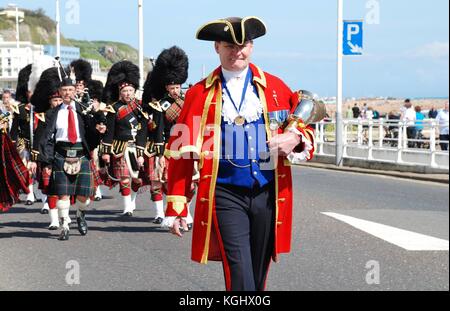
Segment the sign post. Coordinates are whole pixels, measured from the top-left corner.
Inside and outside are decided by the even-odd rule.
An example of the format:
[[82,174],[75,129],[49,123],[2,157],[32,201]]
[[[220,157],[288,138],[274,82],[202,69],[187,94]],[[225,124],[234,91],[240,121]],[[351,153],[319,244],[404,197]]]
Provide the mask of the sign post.
[[335,126],[336,134],[336,165],[342,168],[343,164],[343,116],[342,112],[343,100],[343,19],[344,5],[343,0],[338,0],[338,30],[337,69],[337,97],[336,106],[336,128]]
[[338,73],[337,82],[336,121],[336,165],[341,167],[343,164],[343,153],[344,149],[343,132],[343,55],[362,55],[363,51],[363,20],[353,21],[344,21],[343,17],[344,11],[344,0],[338,0],[338,47],[337,75]]

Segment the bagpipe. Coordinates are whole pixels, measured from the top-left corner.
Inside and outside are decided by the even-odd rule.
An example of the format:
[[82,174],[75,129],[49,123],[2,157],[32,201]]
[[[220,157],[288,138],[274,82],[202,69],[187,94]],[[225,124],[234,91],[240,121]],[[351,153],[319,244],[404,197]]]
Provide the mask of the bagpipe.
[[11,116],[10,112],[1,112],[0,110],[0,132],[4,133],[4,134],[8,133],[9,121]]
[[96,124],[106,125],[106,114],[107,110],[106,108],[106,104],[99,102],[97,102],[91,98],[88,88],[85,88],[81,94],[76,94],[73,100],[81,106],[82,110],[82,114],[94,118]]

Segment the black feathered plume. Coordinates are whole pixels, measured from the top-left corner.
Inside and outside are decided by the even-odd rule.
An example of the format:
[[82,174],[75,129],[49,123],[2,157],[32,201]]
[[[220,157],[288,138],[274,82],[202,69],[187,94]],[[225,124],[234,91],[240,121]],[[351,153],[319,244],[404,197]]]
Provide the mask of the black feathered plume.
[[180,48],[174,45],[173,47],[163,50],[161,54],[157,58],[155,66],[152,72],[148,74],[147,80],[144,86],[143,102],[148,103],[153,99],[160,100],[165,95],[166,91],[165,86],[171,84],[183,84],[187,81],[188,77],[189,60],[185,52]]
[[104,86],[102,82],[97,80],[92,80],[88,83],[87,87],[89,90],[89,94],[91,98],[91,99],[95,99],[101,102],[104,89]]
[[103,102],[107,104],[113,104],[119,100],[119,88],[120,84],[124,83],[128,83],[133,85],[137,89],[139,85],[140,78],[139,67],[129,61],[122,61],[113,65],[109,72],[106,84],[104,89],[103,96]]
[[32,65],[30,64],[20,70],[18,77],[18,82],[16,92],[16,101],[20,102],[21,103],[28,103],[28,95],[27,97],[28,89],[28,83],[31,73],[32,69]]
[[[34,92],[31,98],[31,102],[35,107],[35,111],[38,113],[43,113],[50,109],[50,100],[58,91],[61,85],[60,76],[64,78],[64,72],[59,68],[54,67],[48,69],[43,72],[37,84]],[[58,69],[60,71],[58,74]]]
[[93,69],[90,63],[82,59],[79,59],[74,61],[70,64],[71,69],[72,67],[77,81],[77,82],[82,81],[84,81],[87,85],[92,78]]

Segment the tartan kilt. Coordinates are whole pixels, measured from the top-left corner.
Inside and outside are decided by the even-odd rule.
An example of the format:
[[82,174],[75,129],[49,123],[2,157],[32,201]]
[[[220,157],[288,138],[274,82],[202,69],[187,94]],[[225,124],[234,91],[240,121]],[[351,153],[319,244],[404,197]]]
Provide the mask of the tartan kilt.
[[49,195],[68,196],[79,196],[90,197],[95,194],[94,176],[91,167],[91,162],[88,158],[84,157],[81,160],[81,169],[79,174],[75,176],[71,176],[65,173],[64,166],[65,159],[63,157],[56,153],[52,169],[52,176],[50,184],[50,190]]
[[145,176],[141,176],[144,181],[144,185],[151,185],[152,182],[165,182],[167,181],[168,173],[168,168],[169,160],[165,157],[166,163],[165,161],[166,164],[163,171],[162,178],[159,175],[156,169],[156,156],[150,157],[145,156],[145,168],[144,170]]
[[114,178],[121,179],[131,179],[131,174],[130,174],[128,166],[124,156],[118,157],[112,156],[112,165],[114,176]]
[[101,185],[103,184],[103,180],[101,177],[94,159],[92,159],[90,160],[91,170],[93,175],[94,183],[94,187],[96,188]]
[[104,181],[99,171],[100,166],[99,157],[99,149],[97,148],[91,152],[91,168],[93,172],[94,176],[94,181],[96,189],[99,186],[104,184]]
[[48,194],[49,192],[49,188],[51,177],[51,175],[45,174],[43,168],[41,164],[38,164],[38,168],[36,174],[36,180],[38,180],[39,185],[39,189],[43,192],[41,193]]
[[0,211],[7,211],[10,207],[19,201],[19,196],[21,192],[25,193],[29,193],[28,185],[29,177],[29,172],[21,160],[16,148],[8,136],[0,132]]

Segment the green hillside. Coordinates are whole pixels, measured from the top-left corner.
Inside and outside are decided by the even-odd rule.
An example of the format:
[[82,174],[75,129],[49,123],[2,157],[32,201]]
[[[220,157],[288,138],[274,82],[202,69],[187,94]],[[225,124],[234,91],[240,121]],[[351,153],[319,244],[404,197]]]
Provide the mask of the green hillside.
[[[110,68],[113,63],[126,59],[138,64],[138,51],[132,47],[126,44],[116,42],[100,41],[84,41],[72,39],[67,39],[61,34],[61,44],[67,46],[72,46],[80,48],[81,57],[84,58],[99,60],[102,69],[106,70]],[[20,25],[20,41],[29,41],[35,44],[48,45],[56,45],[56,23],[49,17],[45,13],[44,9],[39,9],[35,11],[25,10],[25,19]],[[0,16],[0,35],[4,41],[16,41],[16,26],[14,18],[7,18],[4,16]],[[145,59],[145,70],[148,71],[151,63],[149,59]],[[4,10],[0,7],[0,11]]]

